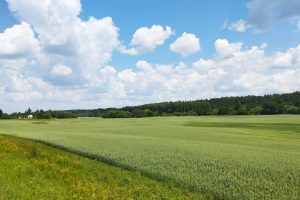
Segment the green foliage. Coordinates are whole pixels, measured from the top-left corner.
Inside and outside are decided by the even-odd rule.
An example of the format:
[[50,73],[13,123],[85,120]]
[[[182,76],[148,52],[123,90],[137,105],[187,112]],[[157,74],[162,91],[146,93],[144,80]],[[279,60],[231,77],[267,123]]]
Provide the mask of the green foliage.
[[[300,115],[247,116],[213,116],[191,117],[163,117],[124,119],[85,118],[66,120],[49,120],[47,124],[34,124],[30,121],[22,120],[0,120],[0,132],[28,138],[40,140],[63,149],[123,168],[128,169],[171,185],[177,185],[202,194],[211,199],[299,199],[300,193],[299,187],[300,179]],[[125,185],[131,184],[132,178],[127,179],[124,177],[119,180]],[[107,179],[114,176],[107,174]]]
[[255,115],[259,115],[263,109],[263,107],[259,105],[256,106],[252,108],[251,108],[249,113]]
[[196,102],[195,104],[195,108],[194,112],[198,113],[196,114],[199,115],[208,115],[211,109],[210,106],[211,105],[207,102]]
[[284,113],[289,114],[299,114],[300,112],[300,107],[288,105],[285,105],[283,109],[284,111]]
[[24,114],[27,115],[33,114],[32,113],[32,111],[29,107],[27,111],[26,110]]
[[282,106],[283,108],[283,106],[278,104],[275,102],[268,102],[263,104],[263,108],[261,112],[263,114],[269,115],[272,114],[281,114],[283,110]]
[[218,114],[221,115],[226,115],[230,114],[230,108],[226,106],[222,106],[218,108]]
[[156,114],[155,113],[148,109],[143,110],[141,109],[136,109],[132,111],[131,116],[136,118],[143,117],[152,117]]
[[71,112],[65,111],[51,111],[50,114],[51,112],[51,117],[56,118],[62,119],[71,118],[76,118],[77,116],[77,115]]
[[40,119],[51,119],[52,115],[51,117],[51,112],[49,111],[37,110],[36,112],[32,113],[35,117],[35,118]]
[[[204,100],[188,101],[184,102],[180,101],[176,102],[168,102],[149,104],[139,106],[127,107],[122,108],[117,110],[127,111],[131,113],[130,117],[136,117],[132,113],[139,109],[140,115],[137,116],[141,117],[143,114],[142,110],[148,110],[154,112],[154,116],[162,116],[169,115],[177,116],[196,115],[218,115],[244,115],[253,114],[257,115],[262,114],[300,114],[300,92],[296,92],[289,94],[274,95],[256,96],[234,97],[213,98],[215,99]],[[144,114],[144,118],[148,116]]]
[[167,102],[148,104],[137,106],[128,106],[121,108],[96,109],[94,110],[74,110],[68,111],[82,117],[93,117],[116,118],[134,118],[158,116],[191,116],[200,115],[198,116],[207,115],[246,115],[251,114],[258,115],[262,114],[266,115],[279,114],[300,114],[300,91],[288,94],[257,96],[233,97],[228,97],[191,101],[187,101]]
[[249,114],[250,110],[249,112],[246,106],[247,105],[242,105],[240,106],[239,106],[236,112],[238,115],[245,115]]
[[131,117],[131,113],[126,111],[118,110],[114,110],[110,111],[104,114],[103,117],[106,118],[126,118]]
[[262,115],[285,114],[300,114],[300,91],[288,94],[279,94],[260,96],[228,97],[217,98],[201,100],[187,101],[167,102],[148,104],[137,106],[128,106],[121,108],[93,109],[95,110],[79,110],[57,111],[48,110],[48,111],[39,110],[32,112],[30,108],[23,113],[13,113],[10,115],[5,114],[1,116],[0,112],[0,118],[26,118],[31,113],[36,119],[65,118],[88,117],[119,118],[135,118],[159,116],[191,116],[200,115],[198,116],[207,115],[245,115],[252,114],[257,115],[264,114]]
[[28,110],[23,113],[13,113],[9,115],[7,114],[3,114],[2,119],[10,119],[27,118],[29,114],[30,115],[31,115],[36,119],[46,119],[57,118],[62,119],[73,118],[77,118],[77,116],[75,113],[66,111],[58,111],[46,110],[48,111],[41,110],[37,110],[33,112],[30,108]]

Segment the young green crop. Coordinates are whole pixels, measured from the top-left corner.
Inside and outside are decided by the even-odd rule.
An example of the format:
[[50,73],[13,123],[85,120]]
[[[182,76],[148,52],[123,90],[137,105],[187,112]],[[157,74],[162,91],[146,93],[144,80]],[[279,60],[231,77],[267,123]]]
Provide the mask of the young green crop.
[[9,136],[0,136],[0,200],[17,199],[27,200],[42,199],[51,199],[55,200],[62,199],[179,199],[197,199],[201,197],[199,194],[195,194],[176,188],[161,183],[142,176],[138,173],[131,172],[115,167],[111,166],[55,149],[39,143]]
[[224,199],[300,199],[300,115],[278,115],[276,116],[263,116],[189,117],[167,117],[135,119],[108,119],[86,118],[67,120],[51,120],[37,123],[29,120],[23,121],[0,121],[0,133],[9,134],[48,142],[77,153],[81,153],[93,158],[128,169],[139,171],[146,176],[184,187],[205,194],[207,198]]

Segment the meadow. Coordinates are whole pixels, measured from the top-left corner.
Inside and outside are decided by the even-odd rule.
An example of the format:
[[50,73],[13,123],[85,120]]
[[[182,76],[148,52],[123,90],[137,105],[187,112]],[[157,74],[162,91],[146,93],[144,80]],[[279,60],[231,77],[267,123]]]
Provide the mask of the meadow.
[[208,199],[300,199],[300,115],[275,115],[273,116],[218,116],[196,117],[162,117],[131,119],[118,119],[84,118],[61,120],[0,120],[0,134],[6,134],[41,141],[50,145],[107,163],[121,168],[130,170],[147,177],[197,193],[201,193]]

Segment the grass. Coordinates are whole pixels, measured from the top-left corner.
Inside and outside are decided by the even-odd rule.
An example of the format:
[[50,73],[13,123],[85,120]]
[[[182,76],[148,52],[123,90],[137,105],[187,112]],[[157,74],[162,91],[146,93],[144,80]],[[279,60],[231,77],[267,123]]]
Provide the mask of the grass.
[[13,199],[75,199],[195,199],[201,196],[183,191],[144,177],[137,173],[127,171],[120,168],[114,167],[63,151],[35,142],[8,136],[0,136],[0,200]]
[[248,116],[166,117],[135,119],[108,119],[88,118],[64,120],[51,120],[33,124],[31,120],[0,121],[0,133],[44,141],[58,147],[124,168],[139,172],[143,175],[157,180],[161,180],[168,184],[180,186],[196,193],[201,192],[206,198],[221,199],[300,199],[300,115],[278,115],[276,116]]

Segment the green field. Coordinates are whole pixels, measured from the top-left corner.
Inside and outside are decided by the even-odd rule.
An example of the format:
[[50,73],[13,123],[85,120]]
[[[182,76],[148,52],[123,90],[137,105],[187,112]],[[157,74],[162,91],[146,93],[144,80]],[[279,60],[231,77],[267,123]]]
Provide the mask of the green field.
[[134,119],[114,119],[88,118],[65,120],[34,121],[28,120],[0,120],[0,134],[8,134],[47,142],[77,153],[106,162],[113,165],[139,172],[143,175],[173,185],[188,189],[193,192],[201,192],[206,198],[223,199],[300,199],[300,115],[278,115],[276,116],[249,116],[171,117],[150,118]]
[[0,136],[0,200],[23,199],[21,200],[46,199],[51,199],[55,200],[60,199],[179,199],[194,199],[198,197],[198,194],[193,194],[150,179],[142,176],[138,173],[131,172],[102,163],[78,156],[35,142],[16,138],[9,136]]

